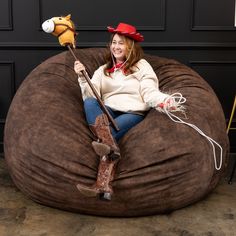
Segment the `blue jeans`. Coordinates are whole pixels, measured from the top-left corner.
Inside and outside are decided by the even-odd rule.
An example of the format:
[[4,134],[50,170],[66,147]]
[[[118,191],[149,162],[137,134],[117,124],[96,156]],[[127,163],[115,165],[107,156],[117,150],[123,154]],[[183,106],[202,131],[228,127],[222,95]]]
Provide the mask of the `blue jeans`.
[[[119,141],[121,137],[123,137],[126,132],[144,119],[144,116],[142,115],[121,112],[112,110],[110,107],[106,106],[106,107],[110,114],[114,119],[116,123],[119,128],[119,131],[117,131],[112,127],[110,125],[112,135],[116,139],[117,143]],[[90,125],[94,125],[95,123],[96,117],[104,113],[99,104],[97,100],[97,99],[91,97],[84,100],[84,108],[86,116],[87,123]]]

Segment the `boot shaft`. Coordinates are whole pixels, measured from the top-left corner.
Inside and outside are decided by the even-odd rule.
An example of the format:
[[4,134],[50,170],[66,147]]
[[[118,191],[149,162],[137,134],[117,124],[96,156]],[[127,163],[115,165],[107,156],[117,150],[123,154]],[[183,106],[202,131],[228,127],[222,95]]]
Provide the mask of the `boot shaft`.
[[102,114],[98,116],[97,117],[94,125],[89,125],[90,129],[93,133],[99,139],[101,143],[108,145],[111,149],[113,151],[120,152],[117,144],[115,139],[113,138],[109,124],[109,122],[107,116],[104,114]]
[[84,195],[90,197],[94,197],[98,196],[103,200],[111,200],[111,197],[113,193],[112,184],[112,182],[114,178],[116,166],[119,160],[113,161],[107,156],[104,156],[100,158],[100,161],[98,166],[98,170],[96,183],[91,186],[81,185],[83,184],[77,184],[77,187],[80,192]]

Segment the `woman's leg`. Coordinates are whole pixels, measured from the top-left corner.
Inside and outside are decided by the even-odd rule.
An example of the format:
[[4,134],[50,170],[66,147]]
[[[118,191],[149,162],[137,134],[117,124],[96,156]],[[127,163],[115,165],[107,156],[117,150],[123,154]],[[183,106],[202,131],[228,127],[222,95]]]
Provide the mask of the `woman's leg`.
[[123,113],[118,116],[117,116],[115,120],[117,124],[120,129],[121,130],[117,131],[116,130],[112,128],[112,134],[114,138],[118,141],[123,137],[125,133],[127,133],[129,129],[130,129],[136,125],[143,120],[145,116],[136,114],[128,113]]
[[[92,142],[93,147],[96,153],[100,156],[108,155],[109,154],[112,158],[116,158],[120,157],[120,151],[118,146],[111,132],[111,129],[107,115],[104,114],[96,98],[87,98],[84,102],[84,108],[86,116],[87,123],[89,124],[89,127],[92,132],[92,133],[100,140],[96,142]],[[114,112],[109,108],[107,107],[111,116],[114,116]]]
[[102,114],[103,112],[96,98],[90,97],[92,98],[88,98],[84,100],[84,109],[86,117],[86,118],[88,125],[92,125],[94,124],[97,117],[98,116]]
[[[144,116],[136,114],[119,112],[120,111],[113,111],[111,108],[107,107],[108,110],[111,116],[115,119],[116,123],[120,130],[116,131],[112,126],[111,128],[112,136],[118,141],[126,132],[144,119]],[[104,113],[101,108],[96,98],[91,97],[84,100],[84,108],[86,116],[87,123],[91,126],[92,125],[94,125],[97,117]]]
[[87,196],[95,196],[99,195],[101,199],[106,200],[110,200],[113,192],[111,183],[114,177],[116,165],[119,160],[120,156],[120,151],[118,146],[115,140],[112,135],[108,119],[101,109],[96,99],[92,98],[89,98],[84,101],[84,107],[87,121],[91,130],[95,135],[95,136],[99,138],[99,141],[93,141],[92,145],[95,151],[100,157],[100,161],[98,169],[97,179],[95,184],[91,186],[87,186],[82,184],[77,184],[78,190],[83,194]]

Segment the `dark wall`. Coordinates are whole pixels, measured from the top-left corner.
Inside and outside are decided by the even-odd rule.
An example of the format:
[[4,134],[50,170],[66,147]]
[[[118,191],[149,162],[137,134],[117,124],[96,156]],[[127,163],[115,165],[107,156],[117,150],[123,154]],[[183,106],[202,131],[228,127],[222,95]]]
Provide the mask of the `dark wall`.
[[[1,0],[0,9],[0,152],[3,152],[3,131],[8,109],[15,92],[28,73],[35,67],[47,58],[59,53],[66,49],[59,46],[56,38],[43,32],[40,24],[45,20],[54,16],[66,15],[70,13],[79,33],[77,43],[77,48],[96,47],[105,47],[110,35],[106,30],[107,25],[115,26],[120,22],[125,22],[135,25],[140,32],[145,36],[145,41],[142,45],[146,53],[175,59],[193,68],[212,86],[218,96],[223,108],[227,122],[229,118],[235,92],[236,82],[236,34],[234,24],[234,8],[235,0],[224,1],[220,0],[149,0],[145,1],[141,0],[132,1],[124,0],[116,1],[72,0],[68,1],[56,0]],[[230,133],[231,149],[236,150],[235,135]],[[232,125],[236,126],[235,121]]]

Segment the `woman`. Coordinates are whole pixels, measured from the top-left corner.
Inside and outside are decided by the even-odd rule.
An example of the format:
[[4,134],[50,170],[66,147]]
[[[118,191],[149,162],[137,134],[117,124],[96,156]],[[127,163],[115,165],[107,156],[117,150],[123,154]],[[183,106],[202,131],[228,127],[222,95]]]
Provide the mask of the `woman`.
[[98,103],[86,80],[81,73],[86,68],[78,61],[75,62],[74,69],[78,75],[78,79],[81,89],[84,102],[84,107],[87,121],[91,130],[98,140],[93,142],[92,145],[95,151],[100,157],[100,164],[98,170],[98,174],[96,183],[90,187],[79,184],[77,186],[81,193],[88,196],[95,196],[99,195],[101,199],[111,200],[112,191],[111,182],[114,176],[114,169],[116,164],[120,158],[120,150],[117,143],[124,135],[127,131],[143,120],[147,111],[152,107],[163,106],[170,96],[159,91],[158,83],[158,79],[150,64],[143,58],[143,51],[139,43],[144,40],[143,36],[137,32],[134,26],[124,23],[120,23],[117,28],[108,27],[108,31],[112,33],[111,40],[109,46],[109,53],[107,56],[107,63],[99,67],[94,74],[91,81],[104,103],[119,128],[117,132],[109,123],[107,117],[103,112]]

